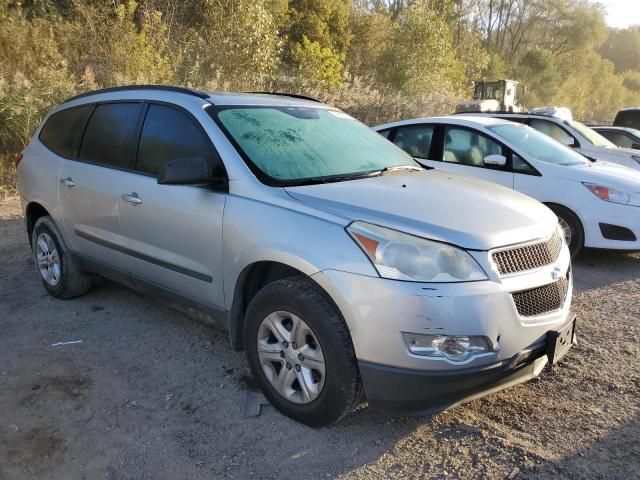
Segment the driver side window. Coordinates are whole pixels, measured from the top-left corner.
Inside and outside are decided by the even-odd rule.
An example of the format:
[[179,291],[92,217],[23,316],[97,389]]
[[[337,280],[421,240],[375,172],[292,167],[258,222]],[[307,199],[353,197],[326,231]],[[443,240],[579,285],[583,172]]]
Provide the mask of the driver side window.
[[146,115],[139,143],[135,170],[144,173],[156,176],[166,161],[196,157],[205,158],[214,172],[221,167],[221,163],[209,140],[198,126],[193,119],[183,112],[175,108],[163,105],[151,104]]
[[531,119],[529,125],[540,132],[568,146],[572,146],[577,144],[576,139],[560,126],[550,121],[537,119]]
[[490,155],[505,155],[501,145],[483,134],[472,130],[454,127],[447,127],[445,133],[445,138],[442,161],[452,163],[456,163],[479,167],[498,169],[504,169],[504,167],[490,167],[484,164],[484,158]]

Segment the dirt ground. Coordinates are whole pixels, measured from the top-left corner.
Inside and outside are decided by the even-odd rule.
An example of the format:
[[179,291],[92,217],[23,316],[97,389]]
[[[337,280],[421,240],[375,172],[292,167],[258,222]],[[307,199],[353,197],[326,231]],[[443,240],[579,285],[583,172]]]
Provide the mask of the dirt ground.
[[[335,426],[314,430],[293,422],[267,405],[259,417],[243,418],[241,407],[246,390],[253,387],[243,354],[231,350],[226,335],[106,280],[82,298],[62,302],[46,295],[33,266],[17,199],[0,200],[0,480],[31,478],[62,479],[268,479],[277,478],[318,479],[458,478],[623,479],[640,477],[640,254],[589,252],[574,263],[576,290],[574,308],[579,317],[579,342],[561,364],[538,379],[433,417],[394,418],[363,408]],[[53,346],[57,342],[78,341],[82,343]]]

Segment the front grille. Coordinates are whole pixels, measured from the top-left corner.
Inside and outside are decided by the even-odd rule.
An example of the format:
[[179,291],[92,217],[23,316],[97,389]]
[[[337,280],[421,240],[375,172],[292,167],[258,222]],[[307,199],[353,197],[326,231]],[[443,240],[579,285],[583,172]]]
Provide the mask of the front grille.
[[566,277],[561,279],[553,283],[540,287],[513,293],[512,296],[518,312],[522,317],[529,317],[541,315],[560,309],[563,305],[565,301],[569,286],[569,273]]
[[506,275],[531,270],[555,263],[560,253],[562,245],[562,238],[557,230],[552,237],[546,241],[520,247],[493,252],[492,257],[498,268],[500,275]]

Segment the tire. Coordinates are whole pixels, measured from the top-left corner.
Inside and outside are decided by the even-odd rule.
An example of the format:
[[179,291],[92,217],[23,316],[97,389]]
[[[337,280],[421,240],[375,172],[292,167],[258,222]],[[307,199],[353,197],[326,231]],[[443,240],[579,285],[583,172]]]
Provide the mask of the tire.
[[572,259],[580,253],[584,246],[584,231],[581,223],[579,219],[571,210],[559,205],[547,205],[557,216],[562,227],[569,229],[571,238],[568,244]]
[[[358,404],[362,393],[362,387],[349,331],[338,309],[317,284],[307,277],[300,276],[278,280],[262,288],[250,302],[245,317],[244,340],[248,362],[255,379],[265,396],[275,408],[288,417],[312,427],[320,427],[337,421],[353,411]],[[294,340],[284,348],[283,336],[276,338],[273,332],[294,322],[286,316],[297,317],[298,334],[294,335],[290,331],[287,340]],[[290,388],[275,388],[279,378],[286,374],[282,384],[294,382]],[[313,369],[320,364],[318,357],[323,357],[323,374]],[[268,360],[263,357],[265,348],[273,349]],[[275,329],[271,328],[275,324],[280,325]],[[298,352],[305,353],[301,358]]]
[[56,225],[49,216],[43,216],[37,220],[34,226],[32,236],[32,249],[37,271],[45,288],[52,296],[62,299],[67,299],[79,296],[88,292],[91,287],[91,278],[82,271],[66,246]]

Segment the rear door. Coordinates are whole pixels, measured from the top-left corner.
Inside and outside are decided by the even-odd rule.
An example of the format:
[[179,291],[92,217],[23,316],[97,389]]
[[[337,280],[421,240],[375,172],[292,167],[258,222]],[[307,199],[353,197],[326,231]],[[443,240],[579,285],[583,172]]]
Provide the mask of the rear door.
[[141,131],[134,171],[124,173],[118,188],[118,208],[127,251],[129,255],[127,266],[134,279],[138,278],[178,293],[182,296],[216,308],[223,308],[222,259],[222,223],[226,196],[226,192],[198,186],[161,185],[157,183],[157,174],[165,162],[182,158],[203,157],[212,165],[212,171],[224,168],[212,143],[200,124],[189,112],[173,105],[152,103],[148,105]]
[[134,152],[134,135],[141,111],[142,103],[101,103],[96,105],[88,121],[76,160],[65,160],[60,172],[60,196],[62,208],[66,213],[66,225],[74,251],[90,259],[119,270],[125,270],[126,257],[122,251],[123,239],[119,221],[118,202],[124,171],[131,166]]

